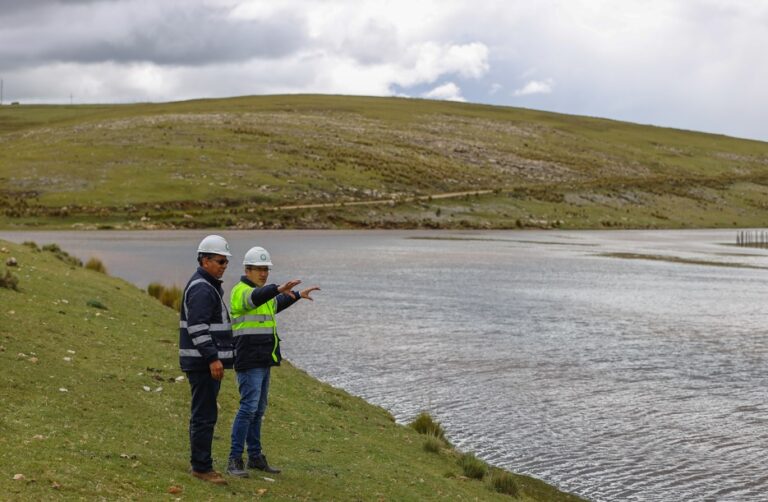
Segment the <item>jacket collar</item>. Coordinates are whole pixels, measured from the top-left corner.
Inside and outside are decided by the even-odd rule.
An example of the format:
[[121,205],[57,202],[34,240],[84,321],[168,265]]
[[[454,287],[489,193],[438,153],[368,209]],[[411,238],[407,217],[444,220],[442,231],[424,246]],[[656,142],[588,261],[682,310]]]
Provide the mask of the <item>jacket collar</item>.
[[200,276],[217,288],[221,288],[223,281],[214,277],[204,269],[202,267],[198,267],[197,271]]
[[259,287],[244,275],[242,275],[240,280],[244,283],[253,288],[256,288]]

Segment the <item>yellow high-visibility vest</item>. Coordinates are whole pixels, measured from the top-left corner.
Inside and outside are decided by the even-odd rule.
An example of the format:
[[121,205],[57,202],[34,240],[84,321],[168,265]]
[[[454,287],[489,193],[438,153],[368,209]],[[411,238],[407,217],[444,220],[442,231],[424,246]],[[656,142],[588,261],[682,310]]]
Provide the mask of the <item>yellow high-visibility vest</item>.
[[256,289],[241,281],[232,288],[231,295],[231,302],[232,331],[233,337],[245,336],[270,337],[273,341],[272,359],[275,363],[279,363],[277,352],[279,343],[275,315],[277,307],[277,301],[273,298],[261,305],[255,307],[251,301],[251,293]]

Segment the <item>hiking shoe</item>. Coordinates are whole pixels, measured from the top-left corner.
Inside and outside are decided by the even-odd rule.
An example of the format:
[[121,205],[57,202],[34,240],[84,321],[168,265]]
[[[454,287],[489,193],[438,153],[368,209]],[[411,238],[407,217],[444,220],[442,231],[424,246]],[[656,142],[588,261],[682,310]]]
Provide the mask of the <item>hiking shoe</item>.
[[226,472],[231,476],[245,478],[249,477],[248,473],[244,467],[244,463],[242,458],[230,458],[228,464]]
[[279,469],[273,468],[269,466],[265,455],[261,454],[254,457],[249,457],[247,467],[253,469],[258,469],[268,473],[276,474],[282,471]]
[[223,478],[221,474],[213,470],[206,472],[200,472],[192,470],[192,476],[204,481],[219,485],[228,485],[227,481]]

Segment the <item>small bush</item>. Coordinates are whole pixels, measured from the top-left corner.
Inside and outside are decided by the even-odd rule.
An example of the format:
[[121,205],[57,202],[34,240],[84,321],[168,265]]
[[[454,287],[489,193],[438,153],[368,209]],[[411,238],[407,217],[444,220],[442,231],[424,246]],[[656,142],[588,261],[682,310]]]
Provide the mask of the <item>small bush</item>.
[[4,274],[0,275],[0,288],[10,289],[13,290],[18,291],[18,278],[8,270],[6,268]]
[[98,300],[92,299],[87,301],[88,306],[103,310],[108,310],[108,308],[102,303]]
[[147,285],[147,291],[149,295],[159,300],[161,296],[165,289],[163,285],[159,283],[154,282]]
[[441,440],[445,440],[445,432],[441,425],[437,422],[426,412],[421,412],[410,425],[414,429],[421,434],[426,434],[437,438]]
[[482,479],[488,471],[488,467],[486,463],[476,458],[474,454],[470,453],[464,453],[459,459],[458,463],[466,477],[474,479]]
[[107,270],[103,263],[98,258],[92,257],[86,262],[85,267],[87,269],[93,270],[100,273],[105,274],[107,273]]
[[149,295],[159,300],[164,305],[179,311],[181,304],[183,291],[179,287],[175,285],[168,287],[154,281],[147,286],[147,291]]
[[32,241],[26,241],[22,243],[22,245],[30,248],[34,251],[38,252],[42,250],[39,247],[36,242]]
[[57,244],[53,243],[53,244],[44,245],[42,248],[43,251],[51,252],[59,259],[73,266],[83,267],[82,261],[75,257],[71,256],[66,252],[61,249]]
[[512,474],[508,472],[500,470],[494,470],[491,477],[491,484],[495,491],[516,497],[519,493],[518,487]]
[[439,438],[432,436],[427,436],[427,437],[423,445],[423,449],[427,452],[434,453],[439,453],[441,449],[445,446],[445,442]]
[[164,289],[160,295],[159,299],[162,304],[173,309],[178,310],[180,309],[182,296],[182,290],[178,286],[174,285]]

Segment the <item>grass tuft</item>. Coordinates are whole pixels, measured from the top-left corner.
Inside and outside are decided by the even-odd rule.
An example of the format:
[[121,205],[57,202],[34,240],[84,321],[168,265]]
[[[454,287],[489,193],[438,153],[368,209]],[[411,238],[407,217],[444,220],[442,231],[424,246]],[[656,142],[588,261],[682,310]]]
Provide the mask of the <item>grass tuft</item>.
[[98,300],[92,299],[88,300],[86,304],[91,307],[103,310],[110,310],[103,303]]
[[182,290],[178,286],[174,285],[164,289],[159,299],[162,304],[173,309],[178,311],[180,309],[182,297]]
[[423,444],[424,451],[431,453],[439,453],[446,445],[445,441],[437,437],[433,436],[427,436]]
[[465,476],[472,479],[483,479],[488,470],[488,465],[471,453],[463,453],[458,462]]
[[148,285],[147,290],[149,295],[159,300],[164,305],[177,311],[181,308],[182,295],[183,291],[176,285],[169,287],[167,287],[159,283],[153,282]]
[[518,496],[519,492],[514,476],[510,473],[499,469],[494,469],[490,478],[491,485],[495,491],[501,493],[516,497]]
[[422,412],[410,423],[410,427],[411,427],[421,434],[426,434],[437,438],[441,440],[445,441],[445,432],[441,425],[431,417],[430,413]]
[[42,250],[52,253],[59,259],[70,265],[77,267],[82,267],[83,265],[81,260],[68,254],[67,252],[62,250],[57,244],[53,243],[54,244],[43,245]]
[[162,293],[165,289],[165,286],[159,283],[153,282],[147,286],[147,291],[149,295],[159,300]]
[[93,270],[100,273],[107,274],[107,270],[105,266],[102,261],[97,258],[93,257],[86,262],[85,267],[87,269]]

